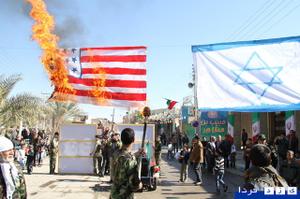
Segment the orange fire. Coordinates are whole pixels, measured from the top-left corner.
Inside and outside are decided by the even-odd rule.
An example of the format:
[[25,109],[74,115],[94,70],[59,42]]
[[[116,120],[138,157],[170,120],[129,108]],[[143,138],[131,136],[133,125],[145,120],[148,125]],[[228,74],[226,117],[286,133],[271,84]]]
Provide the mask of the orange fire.
[[[94,87],[90,92],[92,96],[93,96],[95,100],[95,104],[100,105],[105,105],[106,103],[106,99],[110,99],[112,97],[103,89],[105,88],[106,74],[106,73],[101,64],[97,63],[98,64],[94,63],[93,66],[93,74],[100,76],[96,78],[94,78],[93,83],[93,87]],[[93,57],[89,55],[90,59],[93,59]]]
[[53,16],[48,13],[46,6],[43,0],[26,0],[32,5],[32,9],[29,15],[36,21],[32,28],[32,38],[37,41],[43,51],[42,62],[48,74],[50,79],[56,88],[61,91],[64,90],[69,90],[74,91],[68,82],[68,73],[65,64],[64,57],[64,53],[60,50],[58,45],[59,37],[53,33],[55,25]]

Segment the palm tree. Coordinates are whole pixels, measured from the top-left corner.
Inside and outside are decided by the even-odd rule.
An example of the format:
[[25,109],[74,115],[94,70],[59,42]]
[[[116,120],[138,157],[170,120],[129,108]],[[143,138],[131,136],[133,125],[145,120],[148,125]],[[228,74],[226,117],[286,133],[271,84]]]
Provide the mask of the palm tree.
[[52,122],[52,132],[60,131],[59,130],[61,124],[69,120],[73,117],[77,115],[80,115],[82,112],[77,105],[78,104],[70,103],[54,102],[50,102],[46,107],[46,114],[51,118]]
[[0,125],[6,127],[17,126],[21,120],[29,125],[33,125],[37,120],[37,116],[39,109],[40,103],[40,99],[28,93],[20,94],[10,97],[8,97],[14,87],[21,79],[21,75],[13,75],[6,77],[0,74]]

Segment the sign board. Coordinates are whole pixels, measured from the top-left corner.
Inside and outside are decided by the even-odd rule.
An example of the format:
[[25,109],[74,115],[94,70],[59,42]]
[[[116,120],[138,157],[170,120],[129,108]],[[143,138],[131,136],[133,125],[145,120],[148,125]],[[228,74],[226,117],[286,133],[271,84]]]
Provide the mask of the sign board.
[[61,128],[60,134],[59,147],[58,168],[58,172],[64,174],[93,174],[93,160],[90,154],[93,150],[95,146],[96,125],[72,124],[64,124]]
[[201,112],[201,136],[204,137],[205,137],[209,140],[208,138],[211,136],[216,136],[221,135],[223,138],[227,133],[227,112]]

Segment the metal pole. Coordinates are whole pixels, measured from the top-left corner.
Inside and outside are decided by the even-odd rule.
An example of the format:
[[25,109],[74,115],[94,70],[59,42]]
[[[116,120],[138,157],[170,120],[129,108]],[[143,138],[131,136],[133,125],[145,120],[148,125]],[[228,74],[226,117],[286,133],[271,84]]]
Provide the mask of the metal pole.
[[114,126],[114,122],[115,112],[115,108],[113,108],[112,120],[112,124],[111,131],[112,133]]
[[270,119],[269,112],[267,112],[267,128],[268,136],[267,134],[268,140],[269,142],[270,138]]
[[[194,115],[195,117],[195,121],[198,121],[198,108],[197,93],[197,84],[196,86],[197,80],[197,75],[195,66],[193,64],[193,76],[194,92],[194,110],[195,108],[194,112],[195,111]],[[195,127],[195,133],[198,133],[199,129],[199,127]]]

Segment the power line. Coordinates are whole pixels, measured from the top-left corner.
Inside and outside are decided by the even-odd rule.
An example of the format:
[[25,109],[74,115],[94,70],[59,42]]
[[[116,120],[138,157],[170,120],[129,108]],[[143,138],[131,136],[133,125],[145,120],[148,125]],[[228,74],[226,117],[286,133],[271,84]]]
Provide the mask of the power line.
[[240,34],[245,30],[257,19],[266,11],[266,9],[273,5],[275,2],[275,0],[270,0],[266,2],[255,12],[255,13],[248,18],[247,19],[239,28],[230,35],[229,36],[226,40],[232,39]]
[[265,32],[264,32],[260,35],[258,36],[260,36],[265,33],[266,33],[270,30],[276,25],[278,24],[284,19],[291,14],[298,8],[300,7],[300,4],[297,4],[296,6],[291,9],[282,17],[266,29]]
[[[256,27],[252,29],[242,36],[241,39],[246,38],[250,35],[259,31],[260,29],[274,18],[286,8],[291,2],[291,1],[282,0],[272,11],[267,14],[263,20],[261,20],[257,25],[256,23]],[[287,3],[287,4],[284,3],[288,2]]]

